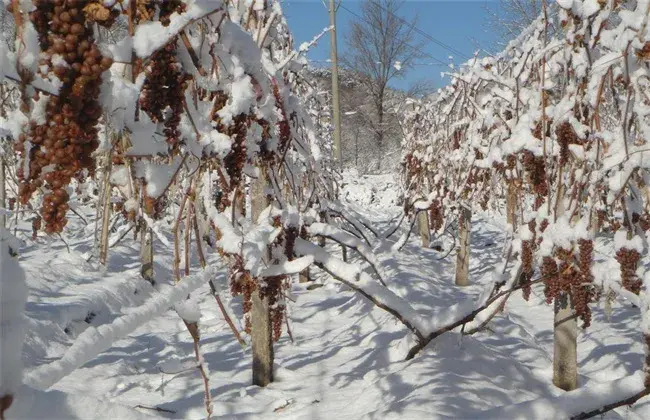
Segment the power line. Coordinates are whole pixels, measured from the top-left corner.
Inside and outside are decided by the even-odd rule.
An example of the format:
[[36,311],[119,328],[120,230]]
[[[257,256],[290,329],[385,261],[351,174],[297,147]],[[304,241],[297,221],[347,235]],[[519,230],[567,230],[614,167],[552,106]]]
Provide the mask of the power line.
[[471,57],[448,45],[430,35],[391,11],[378,2],[376,5],[389,14],[400,21],[409,25],[418,33],[422,36],[434,43],[451,52],[467,60],[469,60]]
[[[436,61],[440,64],[447,67],[449,63],[447,63],[440,59],[434,56],[429,53],[422,50],[407,43],[404,43],[404,45]],[[350,9],[341,3],[339,7],[343,9],[349,13],[362,20],[368,24],[372,24],[366,20],[366,19]]]

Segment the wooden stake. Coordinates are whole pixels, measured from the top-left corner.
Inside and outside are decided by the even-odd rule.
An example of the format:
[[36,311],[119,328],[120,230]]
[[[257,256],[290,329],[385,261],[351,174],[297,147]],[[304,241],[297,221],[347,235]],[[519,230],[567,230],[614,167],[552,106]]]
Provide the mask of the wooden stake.
[[428,211],[419,211],[417,218],[417,224],[419,233],[422,243],[422,247],[429,248],[431,240],[430,233],[430,229],[428,215]]
[[[272,337],[272,327],[270,310],[268,300],[260,295],[259,287],[252,293],[252,308],[250,313],[251,321],[251,335],[253,362],[252,363],[252,385],[265,386],[272,382],[274,377],[273,372],[274,351]],[[251,201],[251,220],[256,223],[262,212],[268,206],[268,200],[265,191],[268,181],[265,170],[262,166],[260,169],[260,176],[251,183],[250,193]],[[263,258],[268,262],[270,257],[268,253]]]
[[574,315],[574,311],[570,302],[570,298],[565,293],[555,298],[554,303],[555,321],[554,332],[553,382],[558,387],[566,391],[570,391],[578,388],[577,359],[577,319]]
[[457,255],[456,272],[455,283],[459,286],[465,286],[469,285],[469,268],[470,246],[471,218],[471,209],[463,206],[460,211],[459,224],[459,246]]

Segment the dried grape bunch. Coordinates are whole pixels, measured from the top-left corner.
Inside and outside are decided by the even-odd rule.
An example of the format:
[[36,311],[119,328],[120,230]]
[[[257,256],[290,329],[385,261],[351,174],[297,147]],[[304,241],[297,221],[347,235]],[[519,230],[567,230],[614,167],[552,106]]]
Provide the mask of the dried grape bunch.
[[286,309],[284,301],[282,297],[285,284],[286,276],[283,275],[279,276],[264,277],[264,284],[260,286],[260,295],[263,299],[267,299],[269,306],[271,309],[271,320],[273,328],[273,338],[275,342],[280,339],[282,328],[282,322],[284,318],[284,314]]
[[180,0],[163,0],[158,2],[159,10],[159,20],[163,26],[169,26],[170,22],[170,16],[175,12],[180,14],[184,12],[186,8],[185,4]]
[[546,303],[549,304],[553,301],[553,298],[557,296],[560,290],[559,285],[559,278],[558,266],[554,258],[549,256],[545,256],[542,260],[541,273],[542,278],[545,285],[545,289],[544,291],[546,299]]
[[[228,99],[228,95],[222,91],[209,92],[198,92],[203,98],[213,101],[213,106],[210,113],[213,128],[218,131],[226,134],[233,139],[229,153],[223,159],[223,166],[225,169],[225,174],[219,169],[219,186],[222,193],[217,208],[220,212],[232,204],[231,199],[231,193],[234,191],[240,191],[239,187],[243,180],[243,169],[248,159],[247,154],[246,139],[248,128],[248,116],[245,114],[241,114],[234,117],[232,123],[226,127],[217,113],[226,106]],[[239,197],[234,197],[236,201]]]
[[183,107],[187,76],[182,70],[181,66],[176,57],[176,41],[172,40],[162,48],[154,53],[151,59],[151,64],[145,69],[146,79],[143,86],[140,101],[141,109],[147,113],[154,122],[161,122],[164,126],[164,132],[171,154],[177,152],[180,142],[181,134],[179,128]]
[[[184,101],[184,93],[187,87],[187,82],[189,75],[182,71],[182,67],[176,56],[176,45],[179,37],[174,37],[162,48],[156,51],[150,58],[150,63],[145,69],[146,78],[142,88],[140,99],[140,108],[147,113],[153,121],[163,123],[164,127],[163,133],[169,146],[169,150],[172,155],[178,152],[181,134],[179,128]],[[179,0],[166,0],[158,3],[158,18],[163,26],[168,26],[170,22],[170,16],[175,12],[182,13],[185,9],[185,5]],[[150,20],[155,16],[154,2],[139,1],[137,6],[138,14],[138,20]]]
[[525,300],[529,300],[532,289],[530,284],[533,274],[533,257],[536,235],[536,220],[531,220],[528,224],[528,228],[533,233],[533,237],[531,239],[522,241],[522,273],[519,281],[522,283],[522,293]]
[[639,295],[643,281],[636,275],[637,268],[640,258],[640,253],[636,250],[623,247],[616,252],[616,260],[619,262],[621,270],[621,278],[623,287],[633,293]]
[[228,202],[227,195],[241,185],[243,180],[243,169],[248,159],[247,154],[246,140],[247,130],[247,119],[246,115],[242,114],[233,119],[233,124],[227,128],[227,134],[234,138],[229,152],[226,156],[223,161],[226,171],[229,177],[228,183],[223,183],[222,188],[226,194],[222,200],[223,209],[231,204]]
[[544,159],[542,156],[536,156],[531,152],[527,150],[523,152],[523,165],[529,177],[530,184],[533,186],[533,190],[536,196],[534,207],[536,211],[543,203],[545,198],[548,194],[548,187]]
[[245,331],[250,334],[251,330],[251,326],[250,319],[248,315],[252,307],[252,295],[258,285],[252,278],[249,273],[244,267],[243,259],[240,255],[236,255],[232,255],[232,260],[229,269],[229,278],[230,289],[232,296],[242,296],[243,313],[245,318]]
[[276,105],[282,117],[278,123],[279,139],[279,150],[282,154],[290,144],[291,135],[291,131],[288,118],[287,117],[282,98],[280,94],[278,84],[274,80],[273,87],[273,94],[275,99]]
[[299,236],[299,232],[298,228],[294,226],[290,226],[285,229],[283,233],[284,235],[284,239],[285,245],[284,250],[284,254],[287,258],[290,261],[294,259],[294,255],[295,241]]
[[440,200],[433,200],[431,205],[429,209],[429,217],[430,221],[431,229],[435,232],[439,231],[442,227],[444,223],[444,210],[442,204]]
[[58,96],[49,98],[45,108],[45,124],[30,123],[28,134],[20,136],[16,149],[22,154],[23,164],[18,172],[21,203],[26,203],[35,191],[47,183],[40,214],[45,222],[45,229],[48,234],[62,231],[67,222],[66,218],[69,196],[66,188],[73,178],[82,179],[81,173],[85,169],[92,175],[95,163],[92,154],[99,145],[96,125],[103,112],[98,100],[100,90],[101,76],[112,64],[112,59],[103,56],[95,43],[91,29],[87,23],[83,8],[92,2],[85,0],[63,0],[47,1],[35,1],[35,10],[30,13],[30,18],[39,32],[39,42],[41,50],[41,68],[46,68],[63,82]]
[[556,131],[557,141],[560,146],[560,165],[564,165],[568,162],[569,158],[569,145],[576,144],[583,144],[583,141],[579,139],[579,138],[572,126],[569,122],[565,121],[557,127]]
[[583,321],[583,328],[587,328],[590,324],[591,320],[591,311],[588,304],[594,300],[595,295],[592,283],[594,279],[591,270],[593,259],[593,240],[581,239],[578,242],[578,248],[579,274],[576,278],[572,293],[572,300],[576,313]]
[[463,133],[458,129],[452,133],[452,150],[455,150],[460,149],[463,135]]

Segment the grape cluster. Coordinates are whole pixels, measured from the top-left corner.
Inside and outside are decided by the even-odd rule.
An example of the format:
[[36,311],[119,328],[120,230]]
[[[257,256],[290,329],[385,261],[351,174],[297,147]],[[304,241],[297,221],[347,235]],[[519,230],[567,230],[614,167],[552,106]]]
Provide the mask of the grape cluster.
[[453,132],[452,137],[452,150],[455,150],[460,149],[461,145],[462,136],[462,132],[458,129]]
[[284,248],[284,254],[290,262],[294,257],[295,241],[299,236],[299,232],[298,228],[294,226],[291,226],[286,228],[283,232],[285,245]]
[[558,295],[560,289],[559,284],[559,278],[558,266],[554,258],[549,256],[544,256],[542,260],[541,274],[545,287],[544,291],[546,299],[546,303],[548,304],[552,303],[554,297]]
[[[256,288],[256,283],[245,268],[243,259],[240,255],[234,254],[229,267],[229,281],[231,293],[234,296],[243,296],[243,313],[245,317],[245,331],[250,334],[251,330],[250,318],[247,316],[252,308],[252,295]],[[219,240],[219,234],[217,238]]]
[[568,162],[569,156],[569,145],[575,144],[579,145],[583,144],[582,139],[581,141],[570,123],[565,121],[556,128],[556,132],[557,140],[560,146],[560,165],[564,165]]
[[69,196],[66,188],[73,177],[79,178],[84,168],[92,174],[95,164],[92,154],[99,145],[96,125],[102,113],[98,99],[100,91],[101,76],[112,64],[112,59],[102,56],[93,38],[92,29],[88,27],[83,8],[90,3],[86,0],[36,0],[30,18],[38,32],[41,51],[41,66],[61,80],[62,84],[58,96],[49,98],[46,107],[46,123],[38,124],[32,120],[26,134],[20,135],[14,149],[22,155],[23,165],[18,169],[20,199],[23,204],[27,203],[35,191],[46,183],[47,187],[40,212],[48,234],[62,231],[67,222],[67,216]]
[[642,61],[650,61],[650,41],[648,41],[644,43],[644,45],[639,49],[637,49],[635,53],[638,59]]
[[279,134],[279,150],[282,154],[289,145],[291,137],[291,132],[289,122],[284,107],[282,98],[280,94],[278,84],[274,82],[273,87],[273,94],[278,108],[282,117],[278,124]]
[[640,259],[640,253],[636,250],[623,247],[616,252],[616,259],[620,264],[622,284],[624,288],[635,294],[639,295],[642,285],[642,281],[636,274],[637,267]]
[[572,301],[574,305],[576,313],[583,321],[583,328],[589,327],[591,320],[591,311],[588,305],[594,299],[595,295],[592,284],[594,278],[591,269],[593,258],[593,240],[581,239],[578,242],[578,254],[579,276],[576,277],[578,283],[573,285],[572,296]]
[[442,227],[444,223],[444,210],[442,205],[441,200],[433,200],[433,201],[429,209],[429,217],[431,229],[435,232],[439,231]]
[[577,267],[575,263],[576,258],[572,249],[557,248],[554,253],[554,257],[545,256],[542,261],[542,277],[545,284],[546,303],[550,303],[561,294],[565,294],[569,296],[576,313],[583,320],[583,328],[589,327],[591,320],[591,311],[589,304],[596,296],[593,287],[593,276],[591,272],[591,268],[593,257],[593,244],[592,240],[580,239],[578,243]]
[[176,57],[176,40],[172,40],[161,49],[155,52],[151,58],[151,64],[145,69],[146,79],[143,85],[140,101],[140,108],[147,113],[154,122],[161,122],[165,125],[164,132],[171,154],[176,154],[180,145],[180,134],[179,126],[183,110],[184,92],[187,86],[187,77]]
[[415,188],[415,183],[409,182],[413,179],[417,178],[422,172],[424,167],[421,159],[417,157],[412,153],[407,153],[404,158],[403,165],[406,169],[407,185],[409,185],[413,188]]
[[246,139],[248,127],[248,117],[245,113],[234,117],[232,123],[228,126],[224,125],[218,113],[222,108],[226,106],[228,99],[228,95],[222,91],[217,91],[213,92],[201,92],[200,94],[214,102],[210,115],[214,129],[233,138],[233,142],[230,150],[223,160],[223,164],[229,179],[228,179],[220,172],[219,182],[222,195],[219,203],[218,210],[223,211],[232,204],[230,197],[230,193],[234,191],[241,185],[243,178],[243,169],[247,161],[247,154]]
[[267,299],[270,309],[270,314],[272,325],[274,342],[280,339],[282,328],[282,322],[284,318],[286,307],[282,298],[283,289],[286,287],[285,284],[286,276],[281,275],[279,276],[275,276],[265,277],[264,280],[265,285],[260,288],[260,295],[263,299]]
[[548,194],[548,186],[546,178],[546,174],[544,158],[541,156],[536,156],[531,152],[526,149],[523,153],[523,165],[529,177],[530,184],[532,185],[536,198],[534,205],[534,210],[537,210],[543,203],[545,198]]
[[533,275],[533,253],[535,245],[536,233],[536,222],[533,218],[528,224],[528,228],[534,234],[532,239],[522,241],[522,273],[519,281],[522,283],[522,293],[525,300],[528,300],[532,291],[530,283]]

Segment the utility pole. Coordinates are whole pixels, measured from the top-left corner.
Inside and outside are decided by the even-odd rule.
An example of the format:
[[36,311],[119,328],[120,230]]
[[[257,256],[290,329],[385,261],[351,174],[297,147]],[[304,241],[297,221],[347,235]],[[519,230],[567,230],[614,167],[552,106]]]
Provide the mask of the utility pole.
[[340,104],[339,90],[338,69],[337,39],[336,28],[336,12],[339,6],[335,5],[335,0],[329,0],[329,11],[331,31],[330,30],[331,44],[331,60],[332,66],[331,70],[332,76],[332,98],[334,134],[334,141],[333,150],[334,158],[342,171],[343,167],[341,142]]

